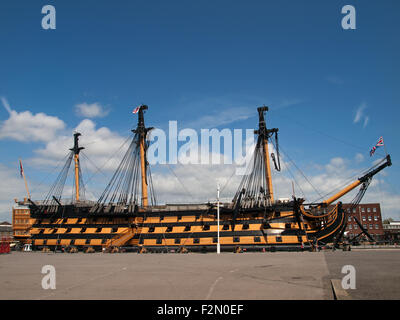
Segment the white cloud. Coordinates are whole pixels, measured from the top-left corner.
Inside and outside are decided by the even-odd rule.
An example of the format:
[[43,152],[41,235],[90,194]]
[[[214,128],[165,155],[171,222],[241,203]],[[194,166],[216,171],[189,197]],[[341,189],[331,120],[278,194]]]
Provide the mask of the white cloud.
[[214,128],[229,124],[238,121],[242,121],[247,119],[256,115],[254,112],[254,108],[242,107],[234,107],[224,110],[219,110],[214,112],[203,116],[194,121],[188,123],[186,126],[190,128]]
[[98,103],[94,103],[90,104],[86,103],[80,103],[75,106],[75,110],[77,114],[77,115],[90,118],[101,117],[105,117],[109,112],[109,110],[105,110],[103,106],[102,106]]
[[65,123],[57,117],[51,116],[41,113],[33,114],[29,111],[18,112],[10,108],[6,99],[1,98],[3,105],[9,113],[9,118],[1,123],[0,128],[0,139],[11,138],[23,142],[35,142],[40,141],[44,142],[52,140],[56,136],[57,132],[65,127]]
[[353,123],[357,123],[364,119],[363,122],[363,127],[364,129],[367,125],[369,121],[369,117],[368,116],[364,114],[364,110],[365,110],[367,106],[365,102],[364,102],[357,108],[355,116],[353,120]]
[[369,117],[367,116],[365,116],[364,121],[363,127],[365,128],[367,125],[369,121]]
[[360,163],[360,162],[364,161],[364,157],[361,153],[357,153],[355,157],[355,159],[356,163]]
[[60,135],[54,139],[46,143],[45,147],[34,151],[38,155],[30,160],[33,165],[40,166],[55,165],[68,154],[69,150],[73,145],[73,132],[77,132],[81,133],[79,140],[79,145],[86,148],[81,152],[88,157],[90,161],[81,159],[81,163],[85,165],[85,168],[91,171],[98,171],[98,168],[105,170],[114,170],[118,165],[122,155],[128,146],[129,142],[125,144],[124,149],[118,150],[127,139],[105,127],[96,128],[96,124],[91,119],[83,119],[75,129],[70,131],[70,134],[66,134]]

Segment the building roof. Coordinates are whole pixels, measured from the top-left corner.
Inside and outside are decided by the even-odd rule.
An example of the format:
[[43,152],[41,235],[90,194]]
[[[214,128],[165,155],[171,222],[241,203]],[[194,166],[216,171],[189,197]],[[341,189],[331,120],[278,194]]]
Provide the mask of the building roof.
[[2,226],[6,225],[10,225],[12,224],[6,221],[2,221],[4,222],[0,222],[0,225],[4,225]]

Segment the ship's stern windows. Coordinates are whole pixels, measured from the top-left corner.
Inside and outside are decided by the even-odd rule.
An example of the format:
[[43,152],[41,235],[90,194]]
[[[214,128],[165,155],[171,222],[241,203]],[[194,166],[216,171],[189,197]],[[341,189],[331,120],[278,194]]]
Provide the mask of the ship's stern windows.
[[178,215],[177,218],[178,221],[182,220],[182,215]]
[[67,228],[66,232],[64,233],[70,233],[72,229],[73,228]]
[[166,228],[166,232],[172,232],[173,228],[173,226],[169,226]]
[[112,229],[112,233],[117,233],[118,231],[118,227],[113,227]]
[[249,224],[250,223],[247,222],[243,223],[242,228],[242,230],[248,230],[249,228]]
[[150,226],[148,230],[148,232],[154,232],[155,231],[155,227],[154,226]]
[[285,229],[291,229],[291,223],[285,223]]
[[255,236],[254,238],[254,242],[261,242],[261,240],[259,236]]
[[280,236],[276,236],[276,242],[282,242],[282,237]]
[[218,243],[218,238],[216,237],[213,238],[213,243]]
[[156,241],[156,244],[162,244],[162,238],[160,237],[158,237]]
[[233,242],[237,243],[240,242],[240,237],[233,237]]
[[180,244],[181,243],[181,239],[179,238],[175,238],[174,243],[176,244]]
[[52,231],[52,235],[53,234],[57,233],[58,229],[56,228],[55,227]]
[[81,229],[80,233],[84,233],[86,231],[86,227],[85,227]]
[[229,230],[229,224],[224,224],[223,226],[223,230]]
[[102,230],[102,228],[100,227],[98,227],[95,232],[98,233],[100,233]]
[[206,224],[207,225],[203,225],[203,230],[205,231],[210,230],[210,225]]
[[187,232],[191,230],[191,226],[190,225],[186,225],[184,231]]
[[200,243],[200,239],[198,238],[194,238],[193,241],[194,244],[199,244]]

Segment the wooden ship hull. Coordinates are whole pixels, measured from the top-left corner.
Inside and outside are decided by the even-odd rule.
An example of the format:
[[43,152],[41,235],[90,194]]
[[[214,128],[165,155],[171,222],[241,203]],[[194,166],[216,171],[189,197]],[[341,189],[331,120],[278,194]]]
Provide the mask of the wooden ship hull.
[[[54,190],[59,190],[55,185],[43,203],[30,201],[31,216],[34,220],[31,232],[32,248],[38,250],[45,248],[73,250],[117,252],[121,250],[143,252],[215,252],[219,242],[220,251],[273,251],[277,250],[296,251],[315,247],[315,243],[323,244],[332,243],[336,245],[343,235],[347,222],[346,212],[342,209],[341,202],[333,203],[345,194],[361,185],[360,191],[356,198],[355,205],[359,203],[373,176],[387,166],[392,164],[388,155],[386,161],[375,167],[362,177],[327,200],[306,206],[303,199],[294,197],[291,201],[282,202],[274,200],[273,196],[268,146],[268,140],[277,135],[278,129],[266,129],[264,115],[268,108],[264,107],[258,108],[259,118],[259,129],[255,131],[258,136],[253,165],[249,172],[243,179],[234,198],[231,203],[181,204],[156,205],[152,194],[151,175],[146,159],[146,134],[152,128],[145,128],[143,114],[148,106],[141,106],[139,110],[139,118],[133,141],[116,172],[100,198],[97,202],[82,201],[79,196],[81,183],[79,159],[79,152],[84,148],[78,147],[78,138],[79,134],[75,134],[75,144],[71,150],[70,161],[75,163],[75,202],[71,204],[62,204],[61,195],[54,195]],[[273,156],[275,168],[280,170],[278,149],[278,163]],[[150,197],[152,204],[148,203]]]

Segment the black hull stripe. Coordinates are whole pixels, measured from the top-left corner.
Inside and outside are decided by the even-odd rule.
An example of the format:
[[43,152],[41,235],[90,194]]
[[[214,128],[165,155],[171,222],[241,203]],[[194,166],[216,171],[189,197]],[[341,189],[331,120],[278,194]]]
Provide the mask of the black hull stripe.
[[[76,224],[60,223],[56,224],[52,223],[46,224],[47,223],[36,224],[38,223],[32,225],[32,227],[37,228],[96,228],[100,227],[105,228],[129,227],[133,224],[125,223],[116,224],[98,223],[84,223]],[[142,227],[148,227],[152,226],[157,227],[176,227],[189,225],[191,226],[216,225],[219,223],[216,221],[189,221],[185,222],[152,222],[154,223],[146,222],[138,224]],[[267,222],[272,223],[298,223],[294,218],[287,217],[271,220],[267,220]],[[255,220],[237,220],[235,225],[252,224],[262,224],[264,219],[257,219]],[[230,224],[233,222],[230,220],[220,220],[220,226],[226,223]]]
[[[267,230],[243,231],[232,231],[220,232],[220,237],[261,236],[290,236],[305,235],[304,231],[296,229],[279,231]],[[217,232],[194,232],[192,233],[188,232],[186,233],[144,233],[135,235],[132,239],[156,239],[163,238],[167,239],[184,238],[208,238],[217,237]],[[119,234],[114,233],[84,234],[86,233],[78,234],[74,234],[69,233],[65,234],[33,234],[31,239],[109,239],[113,238]]]

